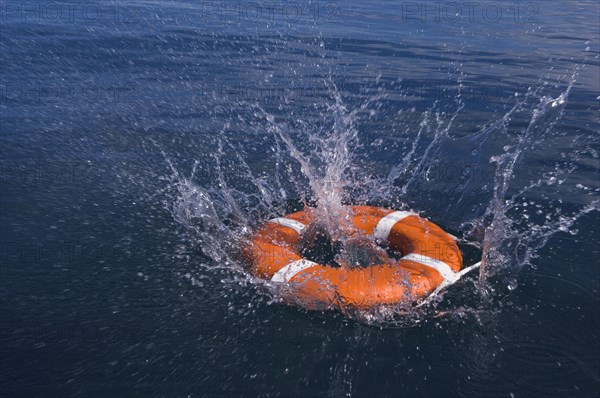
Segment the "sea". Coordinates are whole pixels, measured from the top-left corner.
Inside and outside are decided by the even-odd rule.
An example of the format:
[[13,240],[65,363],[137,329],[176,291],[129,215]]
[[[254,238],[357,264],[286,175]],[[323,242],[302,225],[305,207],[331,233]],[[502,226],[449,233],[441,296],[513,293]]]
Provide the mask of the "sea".
[[[399,397],[594,398],[600,396],[600,118],[600,9],[597,1],[448,1],[228,0],[64,1],[2,0],[0,12],[0,394],[7,397]],[[458,237],[467,267],[483,259],[485,263],[421,309],[378,308],[372,311],[310,310],[288,304],[277,285],[253,276],[239,250],[266,220],[327,202],[328,197],[339,205],[369,205],[416,212]]]

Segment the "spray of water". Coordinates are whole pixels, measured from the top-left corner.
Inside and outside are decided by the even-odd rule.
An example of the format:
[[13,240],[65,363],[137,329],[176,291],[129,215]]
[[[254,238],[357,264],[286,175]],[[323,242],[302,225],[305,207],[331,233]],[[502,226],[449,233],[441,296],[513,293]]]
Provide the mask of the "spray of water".
[[[373,105],[385,100],[385,95],[374,96],[353,110],[349,110],[336,87],[330,83],[331,100],[323,113],[325,122],[314,126],[300,119],[290,121],[265,110],[258,104],[250,104],[254,121],[248,124],[261,129],[260,141],[270,149],[260,162],[268,168],[260,171],[242,144],[236,144],[226,124],[217,139],[217,149],[208,162],[194,162],[190,176],[183,176],[164,154],[172,174],[168,180],[176,199],[166,202],[175,219],[193,233],[192,240],[206,258],[207,267],[225,267],[246,276],[239,254],[239,244],[262,222],[303,206],[316,206],[313,231],[324,232],[333,240],[345,244],[353,233],[346,204],[374,202],[392,207],[410,206],[429,183],[431,174],[440,163],[446,149],[457,145],[472,148],[472,155],[486,158],[495,171],[489,181],[478,182],[466,177],[456,192],[449,192],[444,200],[449,210],[463,206],[471,192],[482,190],[479,205],[457,224],[458,233],[482,251],[483,263],[478,284],[486,288],[488,277],[508,268],[515,269],[531,264],[538,250],[558,231],[577,232],[570,229],[579,217],[600,207],[596,200],[567,215],[559,206],[550,211],[527,199],[527,194],[539,188],[559,185],[577,168],[576,163],[560,164],[523,184],[515,184],[515,172],[519,164],[538,147],[551,141],[576,78],[574,73],[566,88],[556,95],[545,94],[546,84],[541,84],[516,100],[514,106],[500,118],[466,137],[452,137],[453,125],[464,109],[459,98],[455,112],[442,112],[433,107],[422,114],[416,130],[412,126],[406,125],[406,135],[412,137],[398,163],[382,176],[364,175],[357,177],[356,158],[361,156],[361,133],[356,123],[363,114],[372,114]],[[407,317],[407,308],[376,308],[368,313],[348,314],[369,322],[382,322],[398,316]],[[212,183],[194,183],[199,168],[210,170]],[[529,209],[536,209],[537,217],[529,215]],[[316,237],[307,231],[308,242]],[[574,159],[583,152],[574,152],[570,155]],[[359,196],[353,196],[353,192],[364,192]],[[268,289],[270,295],[276,290]]]
[[[567,176],[575,170],[573,164],[563,168],[557,167],[536,180],[530,181],[523,187],[518,187],[513,194],[509,194],[516,168],[528,154],[533,152],[553,134],[556,125],[562,116],[568,96],[576,80],[576,73],[571,78],[566,89],[556,97],[543,94],[541,88],[530,89],[494,127],[508,133],[510,119],[519,112],[526,112],[530,117],[526,125],[514,132],[513,145],[504,146],[504,153],[491,157],[489,161],[495,164],[493,195],[483,217],[478,222],[477,228],[483,228],[485,232],[482,244],[483,255],[479,278],[481,288],[487,287],[486,281],[488,277],[505,268],[521,268],[526,265],[531,265],[538,252],[547,242],[551,236],[558,232],[577,233],[569,229],[581,216],[599,208],[599,202],[595,200],[574,213],[565,216],[560,208],[555,208],[553,213],[546,213],[541,223],[529,216],[527,206],[535,206],[535,201],[528,202],[525,194],[544,185],[549,186],[561,184]],[[538,205],[537,215],[543,213]],[[573,153],[574,157],[581,154]]]

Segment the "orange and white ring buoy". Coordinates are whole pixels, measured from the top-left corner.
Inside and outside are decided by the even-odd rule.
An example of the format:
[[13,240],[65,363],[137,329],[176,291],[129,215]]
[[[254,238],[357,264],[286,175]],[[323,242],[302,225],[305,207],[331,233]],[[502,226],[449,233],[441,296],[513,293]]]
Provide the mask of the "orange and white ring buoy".
[[286,284],[290,293],[286,298],[304,307],[318,309],[349,306],[361,308],[415,301],[426,297],[443,286],[454,283],[459,277],[462,264],[462,255],[453,237],[431,222],[414,213],[369,206],[350,206],[351,221],[359,234],[371,235],[382,241],[387,241],[390,247],[403,255],[400,259],[363,268],[333,267],[316,263],[302,257],[297,248],[301,233],[311,220],[315,210],[311,208],[267,221],[251,236],[251,243],[244,248],[245,255],[251,264],[251,272],[260,278]]

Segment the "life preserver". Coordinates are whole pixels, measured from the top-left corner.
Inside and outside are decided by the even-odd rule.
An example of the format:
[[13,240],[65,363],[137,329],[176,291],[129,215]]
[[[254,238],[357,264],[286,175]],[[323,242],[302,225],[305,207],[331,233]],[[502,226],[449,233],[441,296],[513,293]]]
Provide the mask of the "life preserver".
[[261,278],[284,284],[287,290],[286,299],[308,308],[319,309],[348,306],[362,308],[416,301],[426,297],[443,284],[451,284],[457,280],[462,266],[462,255],[453,237],[431,222],[414,213],[369,206],[352,206],[348,209],[353,224],[358,233],[373,236],[379,240],[388,242],[389,247],[403,254],[401,258],[392,260],[388,263],[370,266],[363,268],[335,267],[319,264],[301,257],[297,246],[301,233],[310,222],[315,210],[310,208],[271,220],[261,225],[251,238],[250,243],[244,249],[252,273]]

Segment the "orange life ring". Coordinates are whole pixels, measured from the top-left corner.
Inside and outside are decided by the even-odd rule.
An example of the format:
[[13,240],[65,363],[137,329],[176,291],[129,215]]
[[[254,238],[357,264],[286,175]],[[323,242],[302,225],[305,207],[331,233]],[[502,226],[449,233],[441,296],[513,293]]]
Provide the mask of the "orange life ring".
[[244,252],[251,265],[251,271],[255,276],[284,284],[289,293],[285,298],[304,307],[313,309],[340,308],[349,306],[363,309],[375,306],[417,301],[426,297],[444,283],[453,283],[458,279],[462,264],[462,255],[453,237],[431,222],[414,213],[369,206],[350,206],[351,221],[359,234],[371,235],[380,240],[387,240],[390,248],[400,252],[403,256],[386,263],[363,268],[337,267],[318,264],[302,257],[297,246],[302,230],[309,224],[315,210],[310,208],[265,222],[253,235]]

